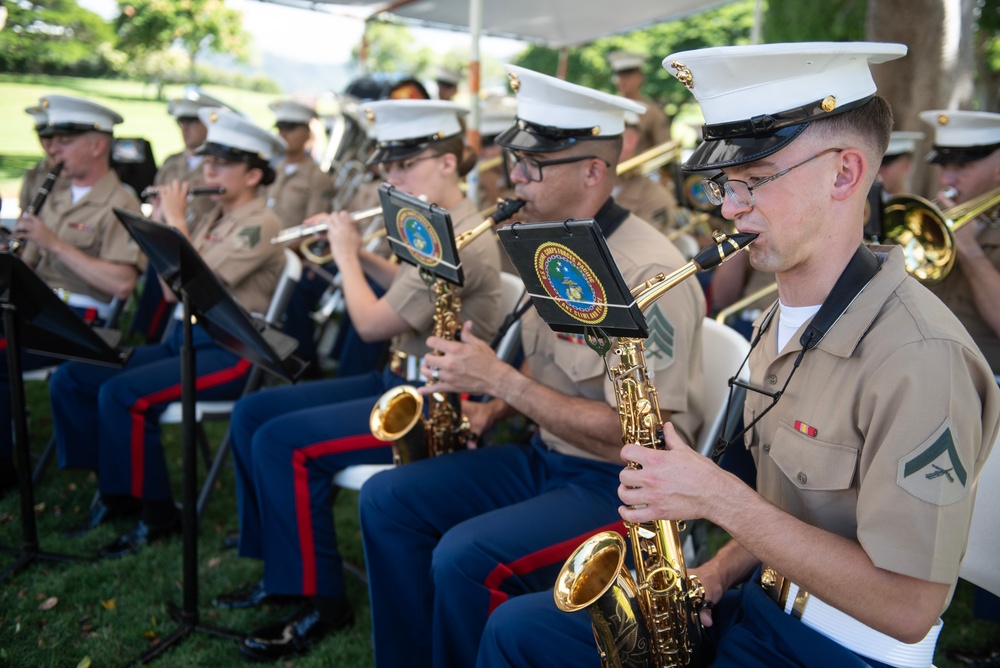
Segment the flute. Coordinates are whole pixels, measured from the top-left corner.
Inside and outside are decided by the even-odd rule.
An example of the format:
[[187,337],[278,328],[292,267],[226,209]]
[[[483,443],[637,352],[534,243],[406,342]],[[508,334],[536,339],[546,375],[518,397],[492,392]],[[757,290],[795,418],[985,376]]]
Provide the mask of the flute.
[[[329,228],[329,223],[325,221],[324,222],[312,225],[301,225],[288,228],[275,237],[271,239],[271,244],[278,244],[305,237],[326,232]],[[382,212],[382,207],[378,206],[369,209],[351,213],[351,218],[355,222],[378,215]]]
[[[194,187],[189,190],[188,195],[189,197],[203,195],[215,195],[224,194],[227,190],[221,186],[211,186],[209,187]],[[140,194],[140,198],[144,199],[151,196],[158,195],[160,188],[153,186],[144,189]]]

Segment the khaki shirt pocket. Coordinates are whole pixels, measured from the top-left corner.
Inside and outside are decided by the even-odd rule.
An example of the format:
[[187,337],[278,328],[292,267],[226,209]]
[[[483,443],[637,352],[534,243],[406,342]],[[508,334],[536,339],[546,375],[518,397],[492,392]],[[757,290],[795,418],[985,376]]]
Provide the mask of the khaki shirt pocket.
[[594,351],[584,342],[577,342],[565,340],[557,340],[554,346],[554,362],[571,380],[578,383],[583,381],[605,376],[606,372],[603,358]]
[[98,255],[99,245],[100,247],[98,226],[87,223],[78,223],[70,222],[64,226],[63,230],[59,234],[66,242],[89,255]]
[[815,491],[829,491],[850,489],[856,472],[859,451],[853,447],[824,441],[803,434],[786,423],[780,423],[770,446],[764,448],[788,479],[799,489]]

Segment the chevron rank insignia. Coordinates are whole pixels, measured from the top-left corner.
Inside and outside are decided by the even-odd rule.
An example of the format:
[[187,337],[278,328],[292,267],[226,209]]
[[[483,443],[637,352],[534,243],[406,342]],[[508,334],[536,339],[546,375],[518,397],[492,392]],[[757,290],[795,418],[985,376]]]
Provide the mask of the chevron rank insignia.
[[261,239],[261,230],[260,226],[250,226],[241,230],[237,235],[243,240],[243,244],[249,249],[254,249]]
[[950,422],[946,421],[928,440],[900,459],[898,467],[897,484],[914,496],[924,501],[937,505],[948,505],[962,499],[968,491],[968,468],[962,457],[962,453],[956,448],[950,426]]
[[646,356],[655,359],[672,359],[674,350],[675,330],[673,326],[663,314],[658,307],[654,306],[647,314],[647,323],[649,327],[649,336],[646,342]]

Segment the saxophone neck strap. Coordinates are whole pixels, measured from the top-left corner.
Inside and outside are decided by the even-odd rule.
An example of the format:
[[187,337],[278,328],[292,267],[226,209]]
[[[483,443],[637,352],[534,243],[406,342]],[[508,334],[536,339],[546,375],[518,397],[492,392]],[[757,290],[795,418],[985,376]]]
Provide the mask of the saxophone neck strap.
[[[730,391],[722,430],[712,456],[715,461],[719,461],[729,444],[739,440],[777,404],[806,353],[816,347],[880,270],[881,262],[863,243],[856,251],[821,306],[799,339],[801,348],[794,362],[792,370],[781,389],[776,392],[764,392],[739,379],[740,372],[747,363],[753,350],[760,341],[772,322],[778,307],[777,302],[765,317],[751,343],[751,348],[736,374],[729,379]],[[729,420],[733,413],[734,391],[737,387],[744,391],[759,392],[771,397],[771,403],[737,434],[727,439]]]

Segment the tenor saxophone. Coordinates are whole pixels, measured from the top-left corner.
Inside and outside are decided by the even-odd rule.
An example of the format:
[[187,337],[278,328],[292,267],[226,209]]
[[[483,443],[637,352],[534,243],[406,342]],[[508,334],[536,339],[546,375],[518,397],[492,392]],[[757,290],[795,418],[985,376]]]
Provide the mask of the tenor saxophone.
[[[459,394],[435,392],[430,395],[427,419],[422,416],[424,399],[412,385],[402,385],[385,392],[379,399],[372,411],[370,418],[371,433],[378,439],[393,442],[393,462],[398,465],[465,449],[470,427],[468,419],[462,414]],[[461,327],[460,311],[461,303],[456,286],[439,277],[427,279],[434,294],[433,334],[446,340],[455,340]],[[498,205],[495,212],[475,227],[458,235],[455,240],[456,249],[459,253],[475,239],[498,223],[509,219],[526,204],[523,200],[509,199]]]
[[[606,668],[661,668],[705,665],[701,627],[697,613],[704,598],[704,589],[696,576],[687,574],[680,538],[682,521],[659,520],[651,522],[625,523],[635,563],[635,578],[625,565],[625,540],[615,531],[602,532],[586,540],[566,561],[556,580],[554,595],[556,606],[565,613],[586,610],[591,618],[602,664]],[[662,427],[656,388],[650,380],[644,360],[644,339],[619,337],[613,351],[619,362],[612,367],[606,354],[613,348],[605,335],[592,332],[587,335],[588,344],[604,357],[607,372],[615,387],[623,443],[635,443],[655,449],[664,449]],[[668,276],[660,274],[631,290],[638,307],[644,311],[663,294],[693,274],[716,266],[750,244],[756,234],[737,234],[730,237],[716,231],[714,243],[701,250],[693,260]]]

